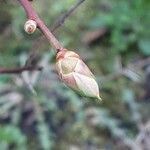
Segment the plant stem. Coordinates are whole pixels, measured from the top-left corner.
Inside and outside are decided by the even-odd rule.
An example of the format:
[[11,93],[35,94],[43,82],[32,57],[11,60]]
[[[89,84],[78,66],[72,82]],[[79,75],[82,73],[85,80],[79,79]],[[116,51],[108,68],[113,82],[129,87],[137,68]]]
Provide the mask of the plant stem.
[[60,43],[56,38],[47,27],[39,17],[38,15],[33,8],[31,4],[28,0],[18,0],[23,8],[24,8],[25,11],[28,19],[34,20],[37,24],[37,26],[39,29],[45,36],[49,42],[56,51],[57,52],[61,50],[63,50],[63,46]]
[[42,67],[38,67],[37,65],[37,67],[33,66],[29,67],[25,67],[17,68],[9,68],[11,69],[5,68],[0,68],[0,74],[19,74],[25,71],[35,71],[33,70],[41,71],[42,69]]

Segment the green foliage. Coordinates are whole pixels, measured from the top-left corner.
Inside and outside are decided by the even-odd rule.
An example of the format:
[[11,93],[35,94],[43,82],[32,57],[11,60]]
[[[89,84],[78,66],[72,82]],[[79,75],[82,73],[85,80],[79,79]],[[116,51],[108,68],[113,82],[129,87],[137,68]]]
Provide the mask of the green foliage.
[[9,126],[0,127],[0,149],[5,149],[3,150],[7,149],[7,148],[9,145],[10,143],[13,147],[14,144],[16,148],[14,149],[19,150],[25,150],[26,148],[26,137],[21,133],[19,129],[11,125],[12,126],[7,125]]

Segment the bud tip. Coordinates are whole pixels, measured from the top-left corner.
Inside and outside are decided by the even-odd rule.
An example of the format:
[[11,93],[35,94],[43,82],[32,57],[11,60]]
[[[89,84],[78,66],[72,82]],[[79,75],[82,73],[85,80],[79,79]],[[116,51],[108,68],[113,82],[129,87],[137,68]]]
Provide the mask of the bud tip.
[[102,101],[102,99],[98,94],[97,99],[101,101]]

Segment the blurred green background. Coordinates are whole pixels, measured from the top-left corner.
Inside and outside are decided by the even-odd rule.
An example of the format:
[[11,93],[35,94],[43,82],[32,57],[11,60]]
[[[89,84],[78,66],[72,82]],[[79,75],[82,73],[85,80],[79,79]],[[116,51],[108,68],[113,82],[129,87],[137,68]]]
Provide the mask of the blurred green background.
[[[26,20],[25,12],[16,0],[0,0],[0,67],[11,68],[23,66],[28,58],[34,55],[36,58],[36,64],[44,67],[43,71],[24,72],[18,75],[0,75],[0,150],[98,150],[150,150],[150,143],[150,83],[150,0],[86,0],[66,20],[64,24],[60,27],[54,33],[65,47],[78,53],[86,63],[96,76],[100,88],[100,92],[103,102],[100,102],[79,96],[60,82],[55,71],[55,54],[46,39],[38,39],[42,34],[38,31],[32,35],[28,35],[24,32],[23,27]],[[32,2],[39,15],[49,28],[53,28],[55,24],[60,17],[64,13],[78,1],[74,0],[35,0]]]

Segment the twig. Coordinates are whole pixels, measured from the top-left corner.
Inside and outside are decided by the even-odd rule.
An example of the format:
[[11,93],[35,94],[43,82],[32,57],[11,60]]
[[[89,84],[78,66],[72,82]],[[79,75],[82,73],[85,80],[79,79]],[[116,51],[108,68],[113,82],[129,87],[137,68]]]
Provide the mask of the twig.
[[51,30],[53,32],[57,29],[64,24],[65,21],[75,10],[76,9],[86,0],[78,0],[76,4],[74,5],[60,17],[53,26]]
[[31,3],[27,0],[18,0],[23,8],[24,8],[25,11],[28,19],[34,20],[36,22],[39,29],[45,36],[49,42],[53,47],[56,51],[56,52],[60,50],[63,50],[63,48],[61,44],[60,43],[51,32],[39,17],[37,13],[35,11],[31,5]]
[[[45,36],[56,51],[61,50],[63,50],[63,48],[59,41],[58,41],[52,33],[53,32],[61,26],[65,22],[66,18],[67,18],[73,13],[75,9],[79,7],[85,0],[78,0],[76,4],[71,7],[63,16],[58,19],[58,20],[54,25],[52,29],[52,32],[50,31],[39,17],[38,15],[33,8],[30,3],[29,0],[18,0],[24,9],[26,13],[28,19],[34,20],[36,22],[39,29]],[[36,66],[29,67],[25,66],[21,68],[13,68],[9,69],[5,68],[0,68],[0,74],[19,74],[25,71],[30,71],[37,70],[41,71],[42,69],[42,67],[34,67]],[[38,44],[40,40],[43,40],[43,36],[42,36],[38,38]]]
[[[62,16],[57,19],[56,20],[54,24],[53,23],[52,27],[49,27],[52,33],[53,33],[60,27],[64,24],[66,19],[81,5],[85,0],[78,0],[74,5],[65,12]],[[44,36],[42,36],[38,37],[33,43],[33,45],[31,49],[31,50],[39,48],[40,44],[44,39]]]
[[36,66],[38,67],[32,66],[27,67],[29,66],[25,67],[17,68],[9,68],[11,69],[4,68],[0,68],[0,74],[19,74],[25,71],[31,71],[35,70],[40,71],[42,70],[42,67]]

